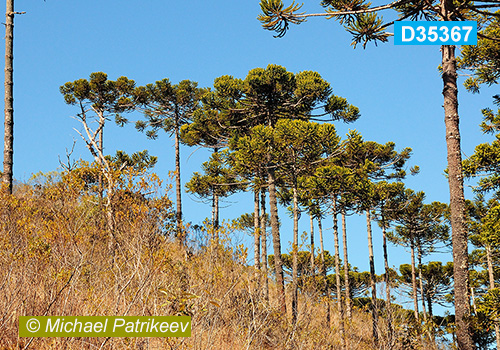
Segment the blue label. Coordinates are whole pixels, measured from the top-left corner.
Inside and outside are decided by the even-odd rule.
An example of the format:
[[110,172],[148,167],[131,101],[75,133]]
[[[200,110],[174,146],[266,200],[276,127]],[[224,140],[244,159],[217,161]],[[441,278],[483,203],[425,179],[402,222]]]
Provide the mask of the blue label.
[[394,24],[394,45],[477,45],[477,22],[473,21],[396,21]]

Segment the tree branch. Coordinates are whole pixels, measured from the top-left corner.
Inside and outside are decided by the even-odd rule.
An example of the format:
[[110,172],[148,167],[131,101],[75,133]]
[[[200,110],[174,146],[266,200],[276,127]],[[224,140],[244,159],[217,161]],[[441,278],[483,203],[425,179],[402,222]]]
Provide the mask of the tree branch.
[[348,15],[364,14],[366,13],[377,12],[383,10],[392,8],[403,3],[407,2],[409,0],[397,0],[389,4],[378,6],[372,8],[359,10],[349,11],[325,12],[327,13],[304,14],[292,16],[295,18],[322,17],[332,17]]

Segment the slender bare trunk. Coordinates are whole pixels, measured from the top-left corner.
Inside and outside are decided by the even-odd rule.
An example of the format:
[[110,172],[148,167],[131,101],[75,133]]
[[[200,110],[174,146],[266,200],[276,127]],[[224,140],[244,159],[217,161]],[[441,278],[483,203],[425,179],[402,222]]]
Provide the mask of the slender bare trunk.
[[412,240],[411,247],[411,260],[412,282],[412,292],[414,307],[414,314],[415,320],[418,324],[419,318],[419,310],[418,306],[417,287],[416,279],[415,258],[415,249],[413,241]]
[[320,242],[320,246],[321,268],[320,266],[323,283],[323,289],[324,295],[327,301],[326,306],[327,304],[326,317],[326,323],[328,327],[330,324],[330,292],[328,284],[326,270],[324,252],[323,236],[322,223],[321,217],[317,218]]
[[[273,242],[275,273],[278,301],[282,315],[286,316],[286,299],[284,281],[283,265],[281,255],[281,242],[279,228],[279,221],[277,200],[276,187],[276,181],[275,164],[273,163],[272,154],[275,147],[272,139],[269,146],[269,151],[267,155],[267,165],[268,187],[269,197],[270,215],[271,231]],[[268,126],[274,129],[273,121],[270,117],[268,120]]]
[[[436,346],[432,323],[429,324],[428,321],[429,320],[425,303],[426,301],[426,294],[424,290],[423,282],[422,267],[422,250],[419,243],[417,250],[418,265],[419,285],[420,293],[421,297],[422,309],[424,322],[426,325],[425,329],[434,348],[436,348]],[[432,318],[429,319],[432,321]]]
[[[104,115],[104,111],[100,110],[96,110],[98,117],[98,132],[97,136],[98,138],[96,143],[98,155],[97,159],[98,173],[98,196],[99,214],[102,221],[105,215],[106,224],[109,231],[110,229],[110,209],[111,205],[110,200],[109,193],[107,197],[106,204],[104,201],[105,181],[107,181],[106,190],[109,192],[110,185],[110,168],[105,166],[110,164],[105,164],[104,153],[104,135],[103,135],[106,119]],[[108,174],[104,173],[108,171]]]
[[[101,158],[98,158],[99,173],[98,178],[98,191],[100,210],[102,209],[103,196],[104,188],[103,180],[104,180],[103,176],[104,166],[103,162]],[[99,114],[99,121],[98,146],[98,152],[104,156],[103,133],[105,123],[105,119],[103,114]]]
[[315,255],[314,248],[315,250],[314,243],[314,219],[312,213],[310,213],[310,253],[311,271],[311,275],[314,275],[315,271]]
[[[342,349],[347,349],[346,339],[345,334],[345,319],[341,286],[340,271],[340,261],[339,240],[338,227],[337,210],[335,201],[334,200],[333,205],[332,213],[333,219],[334,247],[335,251],[335,265],[336,285],[337,303],[337,307],[339,314],[340,319],[339,322],[340,333],[341,343]],[[344,269],[346,268],[344,263]]]
[[217,191],[215,191],[214,196],[214,223],[213,221],[214,238],[217,242],[219,238],[218,232],[219,230],[219,196],[217,193]]
[[489,289],[491,290],[495,288],[495,284],[494,273],[492,258],[491,250],[491,246],[489,245],[488,244],[485,248],[486,252],[487,263],[489,282]]
[[281,255],[281,245],[279,227],[279,222],[276,191],[275,178],[275,171],[271,166],[268,170],[268,186],[270,206],[270,212],[271,230],[273,242],[274,258],[275,271],[278,297],[280,308],[282,314],[286,316],[286,303],[284,283],[284,279]]
[[422,309],[424,320],[424,322],[427,322],[427,313],[425,305],[425,297],[423,284],[422,267],[422,252],[420,246],[417,249],[418,266],[419,284],[420,293],[422,300]]
[[114,196],[114,183],[112,170],[109,163],[105,160],[102,151],[99,151],[99,155],[101,156],[103,162],[106,162],[103,169],[106,180],[107,185],[106,188],[107,195],[104,207],[105,211],[107,230],[109,239],[108,246],[113,263],[114,265],[114,258],[118,243],[115,231],[114,216],[114,202],[113,204]]
[[298,223],[299,219],[298,216],[299,212],[298,203],[297,183],[294,178],[293,189],[293,237],[292,256],[293,260],[292,275],[292,324],[295,324],[297,320],[298,306]]
[[[465,214],[465,203],[463,186],[462,163],[459,124],[457,78],[456,66],[455,46],[441,46],[442,56],[442,70],[444,106],[446,134],[448,174],[450,193],[450,219],[452,231],[453,260],[454,264],[454,291],[455,313],[457,329],[457,342],[459,350],[470,350],[474,349],[469,319],[470,315],[468,269],[468,244]],[[441,9],[443,20],[448,21],[454,19],[452,9],[456,7],[452,0],[441,0]]]
[[369,210],[366,210],[367,235],[368,241],[369,258],[370,272],[371,296],[372,302],[371,312],[372,318],[372,335],[375,349],[378,346],[378,310],[377,303],[376,286],[375,269],[373,247],[372,235],[371,220],[371,215]]
[[179,123],[179,119],[176,115],[175,126],[175,135],[174,139],[175,147],[175,170],[176,192],[176,227],[177,237],[180,242],[183,243],[185,238],[182,226],[182,195],[181,180],[180,157],[180,140],[179,131],[180,127]]
[[108,184],[107,188],[106,211],[107,227],[109,231],[110,241],[113,246],[112,252],[116,249],[114,248],[116,241],[115,233],[114,216],[113,198],[114,194],[114,185],[112,179],[112,174],[108,174],[107,179]]
[[431,297],[429,293],[427,293],[426,298],[427,298],[428,310],[428,316],[431,321],[433,317],[433,310]]
[[388,338],[388,349],[392,349],[393,343],[393,337],[392,314],[391,299],[390,276],[390,270],[388,261],[387,238],[386,228],[384,212],[382,207],[381,214],[382,229],[383,243],[383,249],[384,261],[385,275],[384,277],[386,293],[386,308],[387,316]]
[[345,286],[345,293],[346,297],[345,299],[346,309],[346,313],[349,324],[352,324],[352,305],[350,285],[349,274],[349,266],[347,241],[346,220],[346,215],[344,210],[341,210],[342,227],[343,247],[344,262]]
[[260,270],[260,243],[261,239],[260,230],[260,219],[259,192],[260,192],[257,188],[254,192],[254,266],[257,271],[256,272],[258,275],[258,270]]
[[[215,203],[216,199],[215,198],[215,194],[212,195],[211,214],[211,222],[212,226],[211,239],[214,239],[215,237]],[[214,189],[212,185],[212,191],[214,194]]]
[[472,305],[474,312],[475,313],[477,313],[477,306],[475,300],[476,300],[475,296],[474,287],[470,287],[470,291],[471,295]]
[[265,188],[261,188],[261,209],[260,228],[262,239],[261,238],[262,252],[262,269],[264,280],[264,296],[265,300],[269,301],[269,294],[268,275],[267,252],[267,238],[266,229],[267,231],[266,224],[266,195]]
[[5,89],[4,108],[4,114],[5,118],[4,123],[4,150],[3,173],[3,182],[6,184],[8,193],[12,194],[13,180],[13,147],[14,125],[13,90],[13,46],[14,24],[14,0],[6,0],[6,21],[5,26],[6,30],[5,39],[5,80],[4,85]]
[[[214,241],[218,241],[219,237],[218,238],[219,220],[219,197],[216,190],[214,186],[212,186],[212,233],[211,237]],[[181,240],[178,241],[182,244],[184,242]]]

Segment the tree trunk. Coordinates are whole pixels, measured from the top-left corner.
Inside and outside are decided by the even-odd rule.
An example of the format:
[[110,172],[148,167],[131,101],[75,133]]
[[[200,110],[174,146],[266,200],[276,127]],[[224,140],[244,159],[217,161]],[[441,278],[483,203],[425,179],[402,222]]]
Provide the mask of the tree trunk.
[[488,244],[485,248],[486,252],[487,264],[488,269],[489,285],[489,289],[491,290],[495,288],[495,284],[494,273],[492,258],[491,251],[491,246],[489,245]]
[[[337,307],[340,319],[339,322],[340,334],[342,350],[343,349],[347,350],[347,347],[345,333],[345,324],[344,326],[345,319],[341,286],[340,271],[340,258],[339,245],[338,224],[336,203],[334,199],[332,212],[333,220],[334,246],[335,252],[335,263],[336,285],[337,303]],[[345,263],[344,268],[345,270]]]
[[[271,231],[273,242],[275,273],[277,291],[278,303],[280,307],[282,315],[286,317],[286,298],[284,282],[283,266],[281,255],[281,244],[279,228],[279,221],[277,200],[276,187],[276,180],[275,165],[273,162],[272,154],[275,147],[273,140],[270,141],[267,157],[267,167],[268,185],[269,197],[270,215]],[[274,129],[273,120],[272,118],[268,118],[268,126]]]
[[258,270],[260,270],[260,239],[261,241],[260,234],[260,221],[259,192],[260,192],[257,188],[254,192],[254,266],[257,271],[256,272],[258,275]]
[[[104,189],[103,180],[104,180],[103,176],[104,166],[103,161],[99,156],[98,161],[99,168],[98,183],[98,190],[99,202],[100,210],[102,210],[103,195]],[[105,112],[101,112],[99,115],[99,124],[98,141],[97,146],[98,144],[98,153],[104,155],[103,136],[103,132],[106,119],[103,114]]]
[[108,184],[107,189],[106,212],[106,216],[107,226],[109,234],[112,254],[114,254],[116,247],[116,243],[114,219],[114,211],[113,202],[114,190],[114,186],[112,178],[112,174],[108,174],[107,179]]
[[470,287],[471,298],[472,302],[472,306],[474,313],[477,313],[477,309],[476,300],[475,296],[474,287]]
[[426,299],[427,297],[428,311],[429,315],[428,316],[431,321],[432,321],[433,316],[432,299],[430,294],[428,293],[427,292]]
[[264,281],[264,297],[267,302],[269,299],[269,294],[268,275],[267,252],[267,236],[266,229],[267,231],[266,224],[266,199],[265,190],[263,187],[261,190],[261,209],[260,228],[262,239],[261,237],[262,253],[262,269]]
[[[474,349],[469,319],[470,315],[468,269],[468,245],[465,215],[465,203],[463,186],[462,163],[459,126],[458,97],[455,46],[441,46],[442,56],[442,72],[444,105],[446,133],[448,177],[450,192],[450,220],[452,231],[452,237],[454,272],[454,292],[455,314],[457,329],[457,342],[459,350],[470,350]],[[452,11],[455,6],[452,0],[441,0],[442,20],[449,21],[454,19]]]
[[114,193],[114,182],[112,170],[110,165],[104,158],[102,151],[99,151],[99,155],[102,160],[104,164],[104,177],[106,178],[107,186],[106,190],[107,194],[104,208],[106,217],[106,224],[109,238],[108,247],[111,256],[114,264],[114,258],[117,247],[117,241],[115,233],[114,216],[114,205],[113,201]]
[[271,230],[273,242],[274,260],[278,299],[282,315],[286,315],[286,303],[284,283],[284,279],[281,255],[281,245],[279,227],[279,222],[276,191],[275,178],[275,172],[274,168],[270,167],[268,169],[268,184],[270,207],[270,212]]
[[415,320],[418,324],[419,320],[419,310],[418,306],[417,287],[416,279],[415,258],[415,249],[414,244],[412,239],[411,248],[411,260],[412,282],[412,292],[414,307],[414,314]]
[[8,193],[12,195],[13,179],[13,152],[14,120],[13,116],[14,112],[13,103],[13,46],[14,24],[14,0],[6,0],[6,21],[5,26],[6,30],[5,41],[5,80],[4,84],[5,88],[4,105],[4,114],[5,118],[4,123],[4,151],[3,174],[3,182],[6,184]]
[[[218,238],[219,218],[219,199],[218,195],[214,186],[212,184],[212,230],[211,239],[218,242],[219,236]],[[182,239],[180,242],[183,243]]]
[[314,243],[314,220],[313,215],[314,214],[310,213],[310,255],[311,271],[311,275],[314,276],[315,270],[315,255],[314,248],[315,250]]
[[[489,281],[489,289],[491,290],[495,288],[494,272],[493,267],[491,252],[491,247],[492,246],[488,245],[485,247],[486,251],[487,262]],[[497,349],[500,349],[500,325],[498,321],[494,321],[494,325],[496,337]]]
[[298,215],[299,213],[298,202],[297,183],[295,178],[293,184],[293,237],[292,256],[293,260],[292,273],[292,324],[295,324],[297,320],[298,306],[298,222],[299,220]]
[[[320,246],[321,268],[320,266],[323,283],[323,292],[325,297],[327,301],[326,320],[326,324],[329,328],[330,322],[330,293],[327,280],[326,268],[325,263],[324,251],[323,236],[322,223],[321,216],[317,218],[320,242]],[[337,240],[338,242],[338,237]]]
[[213,221],[214,238],[217,242],[219,238],[218,232],[219,228],[219,197],[216,191],[215,190],[214,197],[214,223]]
[[427,322],[427,314],[425,304],[425,297],[423,284],[422,269],[422,253],[420,245],[417,249],[418,267],[419,281],[419,285],[420,293],[422,300],[422,308],[423,312],[424,322]]
[[390,279],[390,275],[389,277],[390,272],[388,260],[387,239],[385,219],[383,209],[382,207],[381,212],[382,231],[383,241],[383,250],[384,260],[385,274],[384,278],[386,291],[386,308],[387,316],[388,338],[388,349],[392,349],[393,335],[392,319],[391,296]]
[[422,300],[421,299],[424,322],[426,324],[425,328],[431,342],[434,348],[438,348],[437,347],[435,340],[433,326],[432,322],[432,318],[430,318],[431,324],[428,323],[428,319],[425,302],[426,298],[429,293],[425,293],[423,284],[422,265],[422,251],[421,246],[419,241],[419,245],[417,249],[418,266],[419,284],[420,293]]
[[181,194],[182,196],[180,165],[180,150],[179,139],[180,141],[179,132],[180,127],[178,117],[176,114],[175,127],[175,135],[174,139],[175,147],[175,170],[176,192],[176,227],[177,237],[181,243],[184,243],[184,239],[185,239],[182,227],[182,201]]
[[344,261],[345,292],[346,298],[345,297],[346,310],[346,314],[350,325],[352,322],[352,306],[350,286],[349,273],[348,253],[347,242],[346,219],[346,215],[344,210],[341,210],[342,226],[343,247]]
[[370,211],[366,209],[367,236],[368,240],[369,259],[370,271],[371,297],[372,301],[371,311],[372,319],[372,333],[374,345],[376,349],[378,346],[378,310],[377,303],[376,286],[375,269],[374,258],[372,237],[371,218]]

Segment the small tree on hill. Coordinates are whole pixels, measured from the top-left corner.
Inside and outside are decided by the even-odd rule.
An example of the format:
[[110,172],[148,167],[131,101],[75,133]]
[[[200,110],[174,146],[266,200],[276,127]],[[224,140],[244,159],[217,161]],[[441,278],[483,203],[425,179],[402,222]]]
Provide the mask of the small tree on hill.
[[197,83],[185,79],[177,84],[172,84],[168,79],[164,79],[151,84],[137,88],[135,92],[137,103],[140,104],[146,120],[136,122],[136,128],[141,131],[147,130],[146,135],[150,138],[155,140],[158,136],[158,131],[163,130],[171,135],[174,134],[175,162],[176,200],[176,207],[177,237],[182,243],[184,234],[182,227],[182,192],[180,172],[180,131],[182,126],[189,122],[196,110],[200,108],[200,100],[205,91],[197,87]]
[[[90,79],[80,79],[73,82],[68,82],[60,87],[60,91],[63,95],[66,103],[70,105],[74,105],[78,107],[79,111],[74,118],[80,121],[84,130],[83,133],[77,131],[85,142],[88,149],[101,168],[100,170],[106,181],[106,201],[105,206],[106,210],[107,226],[111,236],[114,234],[112,199],[115,186],[115,178],[113,165],[108,157],[104,154],[103,133],[106,122],[112,116],[116,116],[118,120],[121,113],[130,111],[134,108],[133,99],[133,91],[135,86],[135,82],[125,77],[121,77],[114,81],[108,80],[107,74],[100,72],[90,74]],[[99,195],[101,199],[103,195],[103,189],[102,178],[99,176]],[[92,126],[93,122],[97,122],[97,126]]]

